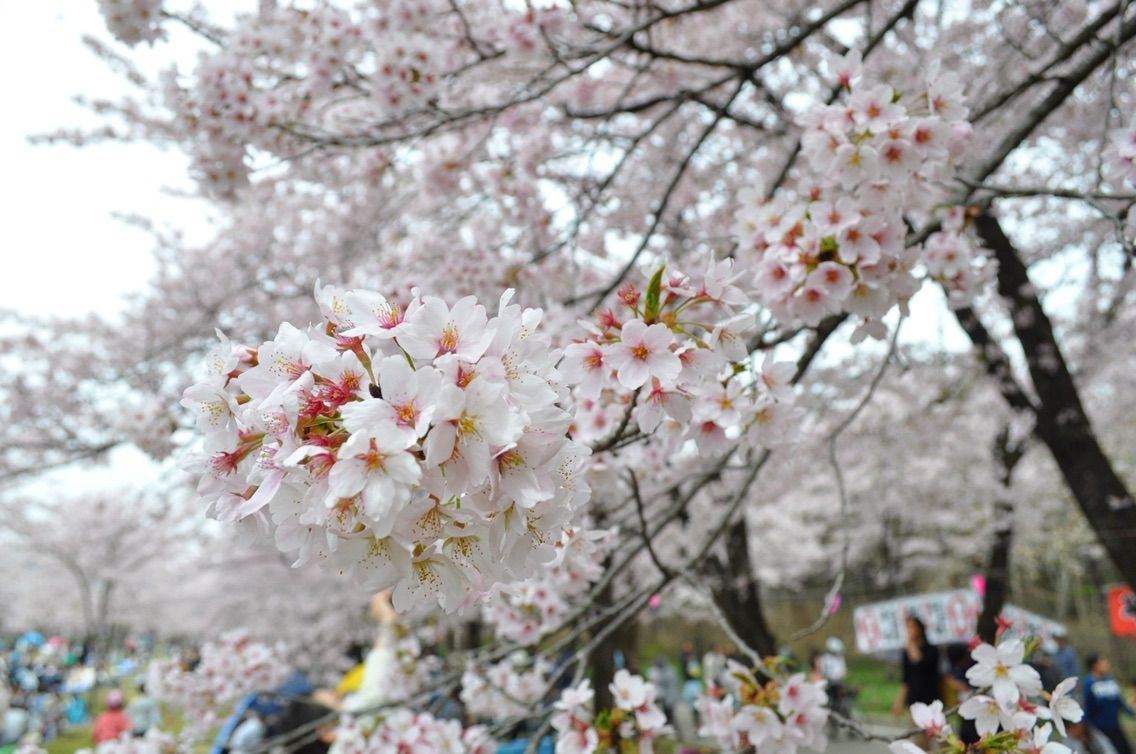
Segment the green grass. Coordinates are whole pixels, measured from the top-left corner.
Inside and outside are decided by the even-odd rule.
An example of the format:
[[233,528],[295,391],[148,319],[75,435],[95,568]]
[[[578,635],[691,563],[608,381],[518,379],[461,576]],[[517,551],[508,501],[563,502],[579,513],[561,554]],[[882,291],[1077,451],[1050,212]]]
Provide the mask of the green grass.
[[898,668],[874,658],[849,658],[848,684],[860,690],[855,705],[858,712],[869,717],[887,717],[891,715],[892,708],[901,685],[898,675]]
[[699,752],[703,754],[718,751],[716,748],[705,744],[689,744],[691,743],[680,744],[674,741],[668,739],[664,739],[657,742],[654,750],[659,754],[676,754],[684,750]]
[[[91,713],[92,721],[78,726],[69,726],[53,740],[42,746],[49,754],[71,754],[77,750],[94,748],[91,738],[93,719],[104,707],[105,696],[112,689],[104,687],[96,690],[94,697],[94,704]],[[162,719],[159,727],[164,731],[177,734],[182,728],[183,722],[181,714],[164,707],[162,713]],[[212,735],[206,740],[206,744],[212,743]]]
[[91,728],[89,724],[70,728],[62,734],[42,747],[50,754],[69,754],[83,748],[93,748],[91,740]]

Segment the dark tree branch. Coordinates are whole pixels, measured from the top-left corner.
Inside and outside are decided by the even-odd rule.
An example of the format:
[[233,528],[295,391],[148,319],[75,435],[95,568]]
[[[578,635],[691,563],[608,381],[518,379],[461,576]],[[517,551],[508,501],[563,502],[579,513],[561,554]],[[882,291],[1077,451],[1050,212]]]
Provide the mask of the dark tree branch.
[[1011,438],[1009,427],[1005,427],[998,435],[993,451],[1000,473],[1001,491],[993,505],[994,535],[989,558],[985,570],[985,591],[982,610],[977,625],[978,635],[985,641],[992,644],[996,642],[997,618],[1001,613],[1009,595],[1009,571],[1014,529],[1013,525],[1014,505],[1010,493],[1014,469],[1025,453],[1026,445],[1024,441],[1016,441]]
[[[976,219],[977,232],[998,262],[998,291],[1008,305],[1014,332],[1024,352],[1037,400],[1032,409],[1036,419],[1034,433],[1046,444],[1079,506],[1124,579],[1130,584],[1136,584],[1136,502],[1124,481],[1119,477],[1098,441],[1054,332],[1053,326],[1028,275],[1028,271],[1019,253],[992,214],[985,212]],[[1010,406],[1019,407],[1023,399],[1020,388],[1008,379],[999,379],[999,387]],[[991,348],[975,339],[975,344],[986,356]],[[960,311],[960,321],[969,334],[973,333],[964,322]]]

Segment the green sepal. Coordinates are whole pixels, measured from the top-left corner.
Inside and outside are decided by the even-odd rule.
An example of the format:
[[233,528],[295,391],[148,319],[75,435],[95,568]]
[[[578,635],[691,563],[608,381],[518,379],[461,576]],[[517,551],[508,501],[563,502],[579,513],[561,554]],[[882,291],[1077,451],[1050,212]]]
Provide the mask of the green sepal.
[[658,317],[660,306],[660,299],[662,276],[665,269],[665,263],[654,273],[649,282],[646,293],[644,311],[644,321],[649,324],[655,322]]

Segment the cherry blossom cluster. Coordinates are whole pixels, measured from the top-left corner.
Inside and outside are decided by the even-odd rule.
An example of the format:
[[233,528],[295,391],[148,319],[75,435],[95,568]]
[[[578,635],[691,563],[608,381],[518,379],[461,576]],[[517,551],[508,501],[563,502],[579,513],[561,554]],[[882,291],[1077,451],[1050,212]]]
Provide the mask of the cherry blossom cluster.
[[187,730],[192,737],[202,735],[220,722],[228,707],[250,692],[274,689],[287,677],[291,670],[284,647],[252,640],[243,631],[234,631],[202,646],[200,660],[192,669],[186,669],[178,659],[158,660],[151,661],[148,671],[147,687],[154,698],[170,704],[182,712]]
[[119,738],[101,743],[93,749],[80,749],[75,754],[180,754],[192,752],[192,747],[186,739],[181,739],[169,733],[155,729],[151,729],[143,737],[135,737],[129,732],[125,733]]
[[593,713],[594,692],[587,678],[577,686],[565,690],[555,704],[551,724],[557,732],[556,754],[617,754],[628,751],[637,751],[641,754],[652,754],[657,739],[672,734],[665,715],[656,702],[657,689],[650,682],[621,668],[615,675],[610,687],[615,707]]
[[426,712],[415,712],[402,707],[386,711],[380,718],[369,720],[348,716],[342,717],[335,730],[334,741],[330,749],[330,754],[386,754],[390,752],[446,752],[450,754],[493,754],[498,747],[484,726],[474,726],[464,729],[458,720],[440,720]]
[[1126,183],[1131,186],[1136,186],[1136,126],[1114,130],[1109,136],[1109,142],[1104,154],[1104,164],[1108,177],[1120,183]]
[[[1124,128],[1116,128],[1109,136],[1109,142],[1104,151],[1104,170],[1106,176],[1121,185],[1136,186],[1136,125],[1130,125]],[[1130,207],[1126,213],[1124,233],[1129,243],[1136,243],[1136,210]]]
[[627,423],[622,419],[630,412],[638,431],[646,435],[658,430],[677,447],[692,439],[701,453],[715,455],[725,452],[743,435],[753,446],[774,447],[791,439],[800,420],[791,383],[794,365],[767,357],[760,368],[751,362],[750,341],[757,333],[757,321],[737,283],[742,274],[729,259],[710,262],[704,274],[691,276],[669,266],[658,269],[644,289],[629,283],[618,291],[616,305],[598,313],[594,323],[586,323],[586,338],[565,348],[562,372],[576,388],[578,408],[574,430],[576,438],[604,442]]
[[[980,738],[977,751],[1022,754],[1071,754],[1068,746],[1049,740],[1055,728],[1063,737],[1067,735],[1065,722],[1079,722],[1083,716],[1082,708],[1071,695],[1077,681],[1075,677],[1065,679],[1050,692],[1043,692],[1040,674],[1024,661],[1037,640],[1024,641],[1016,638],[1002,638],[996,646],[982,642],[971,652],[975,663],[967,672],[967,681],[979,691],[961,703],[958,712],[964,719],[973,720]],[[926,732],[932,751],[959,751],[966,748],[947,722],[941,700],[931,704],[915,703],[910,709],[914,723]],[[911,741],[903,740],[890,744],[892,754],[926,754],[924,750]]]
[[296,139],[288,134],[292,125],[311,114],[313,103],[342,83],[347,67],[364,56],[363,31],[344,11],[323,3],[305,11],[267,5],[258,13],[237,15],[226,45],[200,57],[191,79],[187,84],[175,69],[165,76],[164,100],[176,123],[192,124],[198,134],[190,149],[192,160],[191,173],[211,194],[231,199],[248,184],[256,150],[279,154],[296,147]]
[[420,642],[415,634],[409,634],[398,641],[394,649],[394,660],[391,680],[388,686],[387,698],[395,702],[408,700],[423,689],[431,677],[440,669],[441,661],[435,654],[423,656]]
[[978,251],[965,231],[966,213],[963,207],[951,207],[942,214],[942,230],[930,235],[923,246],[922,261],[928,279],[940,284],[947,296],[948,305],[952,308],[967,306],[993,281],[997,267],[996,262]]
[[614,531],[573,527],[565,530],[557,547],[557,557],[536,576],[517,583],[497,586],[482,605],[482,616],[486,622],[494,627],[499,637],[522,644],[531,644],[562,627],[574,598],[584,593],[603,573],[602,562],[614,543]]
[[484,669],[470,665],[462,675],[460,697],[468,713],[475,718],[498,721],[527,714],[544,696],[549,688],[548,678],[553,666],[541,656],[532,661],[525,652],[515,652],[507,658]]
[[[523,12],[470,4],[461,10],[446,0],[388,0],[342,8],[323,2],[307,8],[265,5],[255,13],[238,14],[219,49],[202,54],[190,78],[173,69],[164,76],[164,103],[173,117],[167,129],[194,135],[187,142],[195,178],[212,194],[231,200],[249,184],[249,175],[263,154],[290,157],[313,140],[337,133],[357,133],[362,123],[396,124],[415,114],[437,114],[437,104],[453,108],[468,104],[471,95],[495,92],[476,80],[463,86],[456,84],[458,74],[473,61],[492,61],[508,53],[515,65],[548,53],[547,39],[563,24],[564,12],[548,9]],[[150,41],[160,35],[158,0],[100,0],[111,32],[125,42]]]
[[377,4],[380,9],[366,24],[368,36],[377,55],[374,71],[371,78],[374,99],[394,115],[420,108],[436,95],[443,75],[455,64],[453,47],[441,43],[436,33],[439,20],[450,10],[446,2],[439,0],[424,2],[412,0],[398,0],[388,4]]
[[[816,326],[825,317],[845,312],[857,315],[867,324],[861,334],[881,335],[879,321],[896,303],[903,304],[919,289],[916,267],[926,253],[906,245],[905,212],[927,208],[935,196],[934,185],[950,177],[970,133],[961,85],[955,74],[933,70],[923,85],[902,92],[863,74],[859,53],[853,52],[834,65],[833,77],[846,96],[837,103],[812,107],[799,116],[804,132],[801,144],[807,168],[794,187],[779,187],[769,199],[759,186],[744,192],[736,219],[739,255],[754,272],[747,288],[780,320]],[[959,276],[971,256],[955,241],[957,261],[948,269],[942,265],[949,239],[938,236],[928,253],[938,258],[935,276]],[[969,286],[957,285],[960,296]]]
[[775,678],[762,682],[749,669],[734,661],[729,661],[727,668],[730,689],[713,686],[696,703],[702,722],[699,734],[716,740],[723,749],[733,752],[773,752],[777,754],[794,754],[802,748],[823,751],[827,744],[825,728],[828,717],[827,698],[824,681],[811,681],[801,672],[782,679]]
[[152,458],[159,461],[169,457],[176,448],[173,435],[177,428],[177,421],[168,407],[157,401],[140,401],[128,398],[115,403],[113,410],[108,412],[107,424]]
[[256,348],[234,347],[225,338],[210,360],[211,377],[185,391],[182,403],[196,412],[206,452],[190,464],[215,517],[231,521],[252,518],[273,530],[280,550],[299,553],[298,565],[316,556],[376,590],[392,587],[395,609],[436,601],[449,612],[483,595],[497,583],[520,580],[556,557],[556,546],[573,513],[591,494],[581,474],[589,450],[568,437],[567,394],[555,365],[559,357],[540,327],[542,312],[511,304],[511,290],[501,297],[496,317],[470,296],[449,305],[441,299],[414,293],[403,303],[369,290],[317,289],[325,322],[302,329],[284,323],[274,339]]
[[99,9],[110,32],[118,40],[129,45],[135,45],[141,42],[151,43],[164,36],[160,27],[162,0],[97,0]]
[[486,37],[491,38],[497,47],[509,53],[512,59],[517,61],[540,60],[548,51],[548,42],[562,34],[569,20],[564,9],[556,7],[536,7],[529,5],[523,13],[511,15],[501,31],[494,29],[485,29]]

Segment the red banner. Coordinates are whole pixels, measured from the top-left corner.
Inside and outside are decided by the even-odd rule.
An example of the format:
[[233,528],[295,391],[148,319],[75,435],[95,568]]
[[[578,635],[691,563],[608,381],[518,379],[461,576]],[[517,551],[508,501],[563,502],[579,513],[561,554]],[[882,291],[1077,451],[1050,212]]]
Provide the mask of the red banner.
[[1113,633],[1118,636],[1125,636],[1136,637],[1136,595],[1131,588],[1124,586],[1118,586],[1109,590],[1108,597],[1110,626]]

